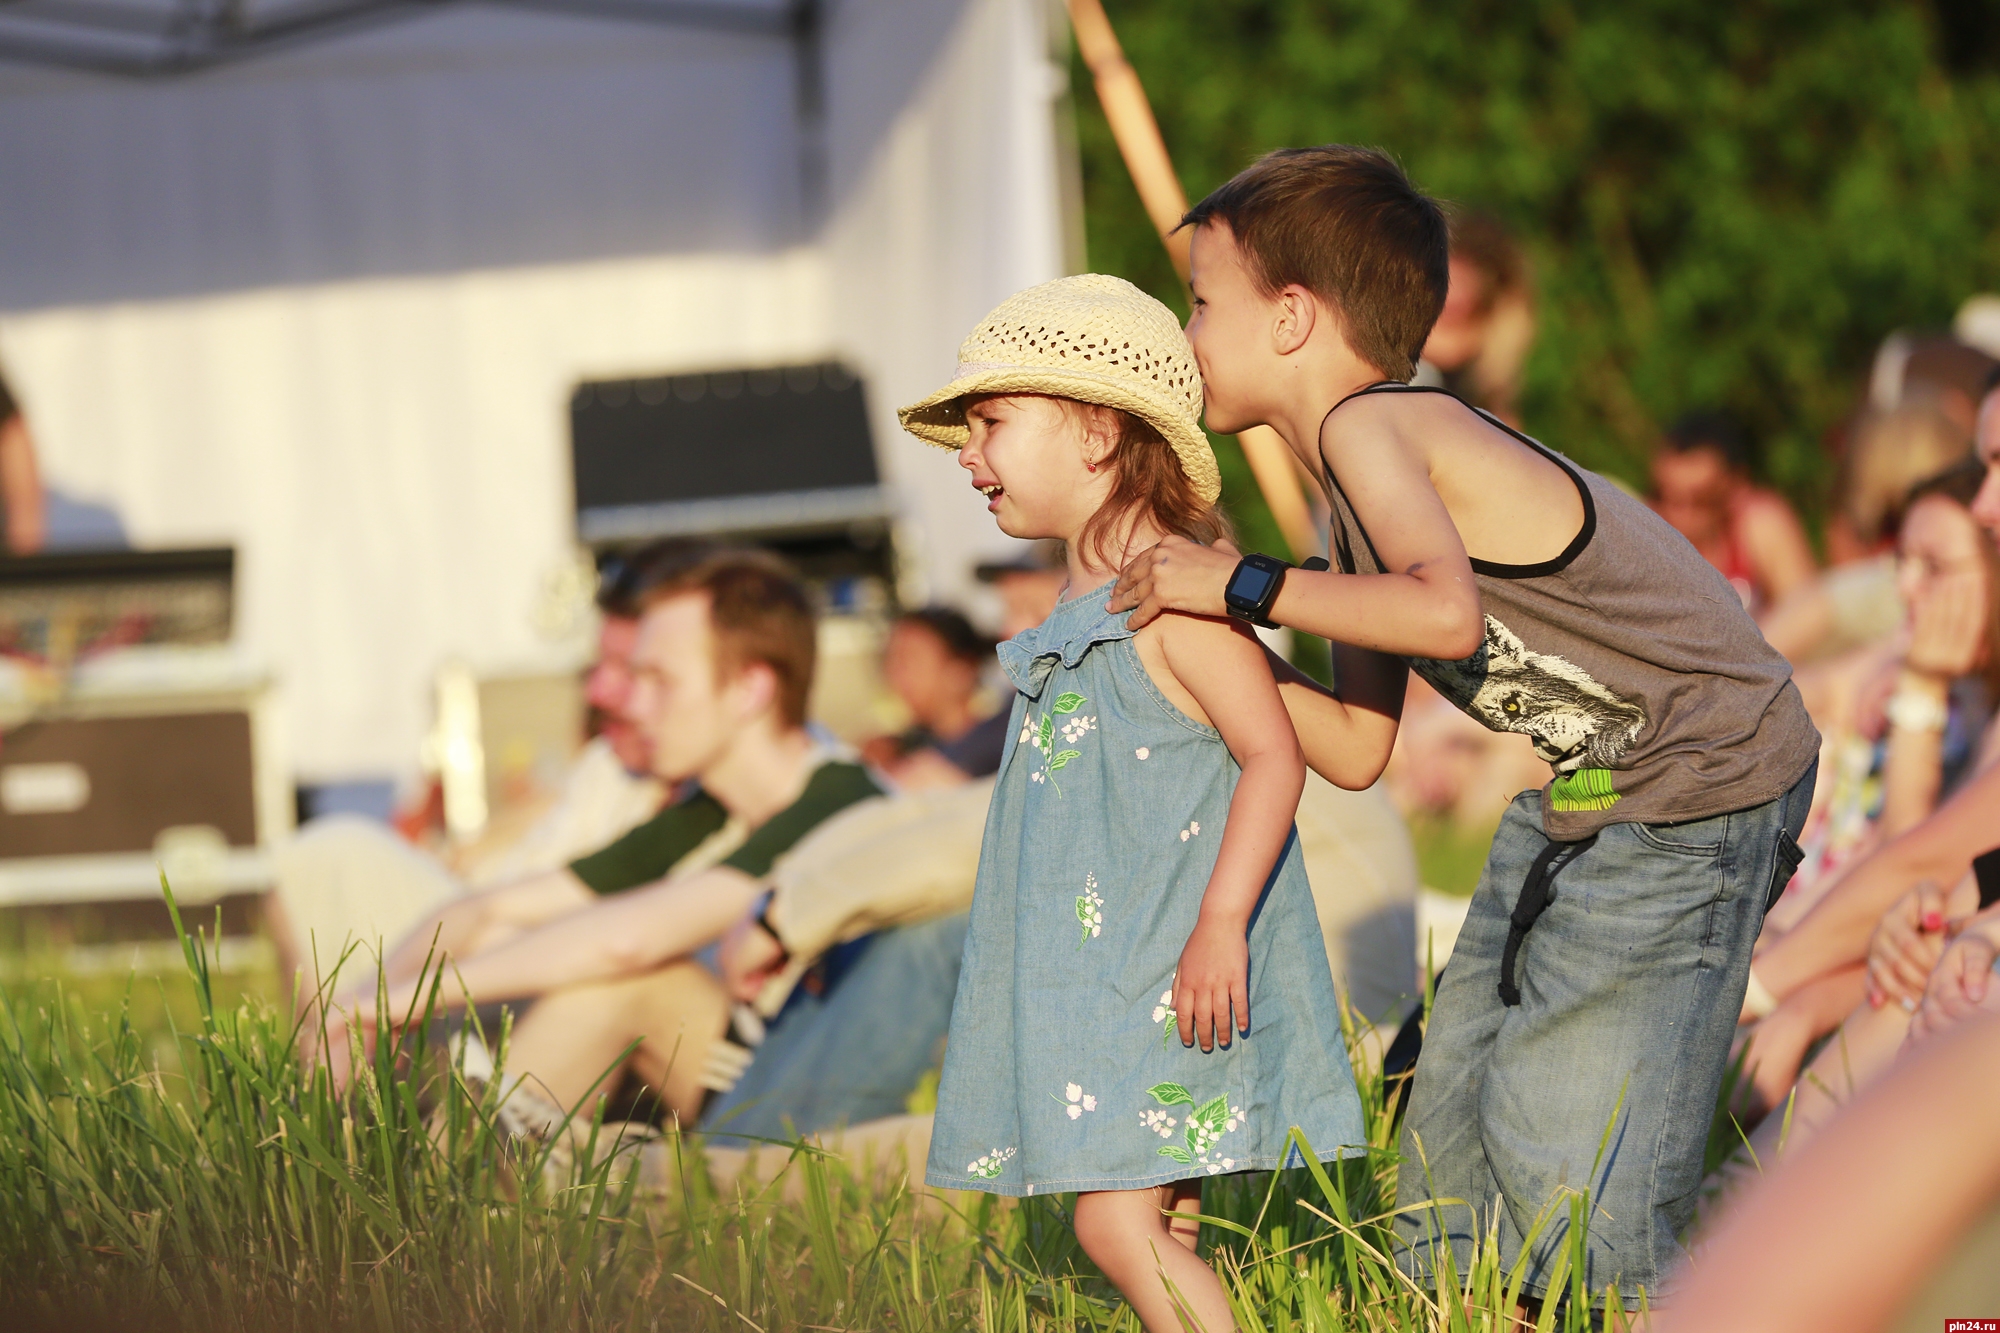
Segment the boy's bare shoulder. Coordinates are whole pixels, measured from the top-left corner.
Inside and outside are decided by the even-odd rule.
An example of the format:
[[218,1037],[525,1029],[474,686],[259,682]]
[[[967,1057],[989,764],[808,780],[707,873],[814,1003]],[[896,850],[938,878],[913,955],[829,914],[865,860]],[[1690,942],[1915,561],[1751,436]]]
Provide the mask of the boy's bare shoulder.
[[1507,440],[1506,434],[1455,398],[1442,393],[1393,391],[1363,394],[1348,399],[1326,415],[1321,426],[1320,447],[1328,458],[1369,453],[1379,455],[1386,448],[1427,458],[1435,447]]

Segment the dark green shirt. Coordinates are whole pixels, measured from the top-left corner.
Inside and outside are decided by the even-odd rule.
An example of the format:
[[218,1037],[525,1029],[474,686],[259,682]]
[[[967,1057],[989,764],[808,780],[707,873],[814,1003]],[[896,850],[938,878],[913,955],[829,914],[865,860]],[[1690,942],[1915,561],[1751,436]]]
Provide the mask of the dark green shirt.
[[[668,808],[600,850],[571,863],[569,868],[585,885],[600,895],[624,891],[665,877],[679,861],[726,822],[726,811],[706,793],[699,793]],[[741,846],[720,863],[758,879],[767,874],[776,860],[828,818],[851,805],[883,793],[860,765],[827,761],[815,771],[797,800],[752,832]]]

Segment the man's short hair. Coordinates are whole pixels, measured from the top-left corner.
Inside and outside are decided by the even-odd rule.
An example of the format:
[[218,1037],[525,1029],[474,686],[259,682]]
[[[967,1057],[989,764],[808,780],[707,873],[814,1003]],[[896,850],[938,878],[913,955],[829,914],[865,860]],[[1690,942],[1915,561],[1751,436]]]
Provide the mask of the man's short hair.
[[1685,412],[1664,432],[1663,443],[1673,452],[1684,453],[1703,448],[1714,450],[1731,470],[1750,471],[1753,460],[1748,438],[1736,419],[1719,409],[1702,408]]
[[638,596],[641,612],[670,598],[690,593],[706,594],[715,642],[717,670],[726,677],[756,663],[769,667],[778,681],[777,704],[780,716],[792,727],[804,724],[816,661],[816,615],[809,595],[782,560],[767,552],[743,548],[713,548],[703,557],[662,576]]
[[963,613],[949,606],[931,605],[903,612],[896,619],[896,623],[918,626],[932,634],[952,658],[980,667],[993,656],[994,640],[978,630]]
[[1415,187],[1392,157],[1376,149],[1337,144],[1272,151],[1207,196],[1184,216],[1182,226],[1226,223],[1261,289],[1271,296],[1290,284],[1302,286],[1332,306],[1343,322],[1343,334],[1354,352],[1389,378],[1407,381],[1415,374],[1418,358],[1444,303],[1449,280],[1449,227],[1440,205]]
[[606,558],[600,569],[596,605],[604,616],[623,619],[636,619],[641,614],[643,598],[652,588],[714,556],[721,548],[714,542],[696,539],[672,538],[656,541],[631,552],[614,554]]

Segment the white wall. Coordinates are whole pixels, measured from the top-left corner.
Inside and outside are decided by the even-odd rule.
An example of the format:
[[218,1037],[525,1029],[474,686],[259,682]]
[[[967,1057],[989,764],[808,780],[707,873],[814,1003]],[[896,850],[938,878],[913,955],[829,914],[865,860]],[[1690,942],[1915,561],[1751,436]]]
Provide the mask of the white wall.
[[571,553],[566,400],[577,378],[846,355],[869,376],[885,471],[904,493],[932,593],[961,591],[968,560],[1006,546],[946,456],[896,431],[892,410],[951,373],[957,341],[992,303],[1061,269],[1042,0],[838,0],[827,32],[829,220],[815,228],[801,184],[790,50],[781,42],[454,7],[433,18],[185,80],[140,84],[0,68],[0,176],[38,188],[0,193],[0,359],[29,411],[54,483],[117,507],[141,546],[230,541],[239,547],[239,639],[284,682],[296,769],[309,781],[413,771],[433,672],[450,656],[491,671],[576,655],[580,645],[545,641],[534,626],[537,596]]

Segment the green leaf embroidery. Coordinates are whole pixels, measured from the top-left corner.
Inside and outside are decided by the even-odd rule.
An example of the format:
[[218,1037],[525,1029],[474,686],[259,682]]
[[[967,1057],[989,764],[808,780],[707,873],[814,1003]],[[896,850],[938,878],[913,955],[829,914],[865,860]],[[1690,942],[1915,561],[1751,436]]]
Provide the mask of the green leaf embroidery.
[[1049,771],[1056,771],[1065,767],[1071,760],[1080,756],[1080,751],[1072,749],[1059,752],[1050,759],[1048,765]]
[[1084,896],[1079,896],[1076,900],[1076,914],[1079,920],[1087,927],[1090,923],[1092,912],[1092,905],[1090,899]]
[[1046,751],[1049,747],[1053,731],[1053,722],[1050,716],[1044,715],[1041,719],[1035,744],[1037,748]]
[[1161,1147],[1157,1150],[1158,1155],[1169,1158],[1183,1165],[1191,1164],[1194,1159],[1186,1150],[1176,1146],[1169,1145]]
[[1071,714],[1086,701],[1086,697],[1073,692],[1065,692],[1057,697],[1053,702],[1054,713],[1065,715]]
[[1198,1124],[1215,1134],[1219,1135],[1228,1117],[1227,1094],[1214,1097],[1189,1114],[1190,1125]]
[[[1182,1103],[1193,1105],[1194,1099],[1189,1090],[1182,1085],[1171,1082],[1163,1082],[1148,1089],[1149,1094],[1164,1107]],[[1223,1102],[1225,1098],[1217,1098],[1208,1105],[1212,1106],[1217,1102]],[[1226,1118],[1226,1104],[1224,1114]]]

